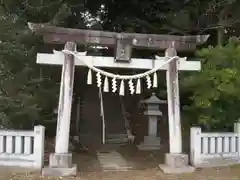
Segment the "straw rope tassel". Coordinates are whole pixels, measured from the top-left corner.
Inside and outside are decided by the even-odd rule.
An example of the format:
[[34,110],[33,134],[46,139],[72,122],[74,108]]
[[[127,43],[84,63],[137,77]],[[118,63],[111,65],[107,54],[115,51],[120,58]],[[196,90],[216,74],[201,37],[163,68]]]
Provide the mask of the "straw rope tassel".
[[112,81],[112,91],[114,94],[117,90],[117,83],[115,78],[113,78]]
[[97,87],[99,87],[100,88],[102,84],[101,75],[99,72],[96,74],[97,82]]
[[134,87],[132,80],[131,78],[128,82],[129,86],[130,94],[133,95],[135,90]]
[[157,72],[154,73],[153,82],[153,88],[157,88],[158,86]]
[[141,86],[140,77],[137,81],[136,90],[136,94],[140,94],[141,92]]
[[120,96],[124,96],[125,92],[124,84],[124,80],[122,80],[120,85],[119,94]]
[[106,76],[104,80],[104,87],[103,91],[105,92],[109,92],[109,88],[108,77]]
[[151,79],[149,75],[146,76],[147,88],[150,89],[152,85]]
[[92,71],[93,70],[89,69],[87,79],[87,84],[90,85],[92,84]]

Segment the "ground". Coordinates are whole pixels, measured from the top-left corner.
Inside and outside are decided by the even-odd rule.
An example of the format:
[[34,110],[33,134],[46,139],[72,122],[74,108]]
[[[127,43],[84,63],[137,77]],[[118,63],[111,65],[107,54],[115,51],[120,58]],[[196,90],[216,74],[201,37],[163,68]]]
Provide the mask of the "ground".
[[79,171],[77,177],[60,177],[56,178],[46,177],[41,177],[39,173],[35,172],[27,173],[18,169],[0,168],[0,180],[53,180],[57,179],[68,180],[74,179],[89,180],[100,180],[98,179],[107,180],[158,180],[221,180],[240,180],[240,166],[236,166],[220,168],[215,168],[197,169],[195,173],[189,174],[172,175],[164,174],[157,168],[158,164],[163,163],[163,152],[159,151],[153,152],[140,152],[133,148],[119,148],[118,151],[133,167],[133,169],[129,171],[125,172],[103,172],[101,168],[95,152],[74,154],[74,163],[78,163]]
[[155,168],[151,169],[139,170],[135,170],[127,172],[108,173],[98,172],[85,172],[79,173],[77,177],[73,177],[65,178],[61,177],[55,178],[42,177],[37,174],[32,173],[28,174],[24,173],[11,173],[8,171],[1,172],[1,175],[0,180],[52,180],[50,179],[55,180],[59,179],[64,180],[78,179],[85,180],[101,180],[99,179],[106,180],[161,180],[215,180],[239,180],[240,178],[240,167],[227,167],[229,168],[211,169],[204,169],[198,170],[194,173],[193,174],[169,175],[161,173],[158,169]]

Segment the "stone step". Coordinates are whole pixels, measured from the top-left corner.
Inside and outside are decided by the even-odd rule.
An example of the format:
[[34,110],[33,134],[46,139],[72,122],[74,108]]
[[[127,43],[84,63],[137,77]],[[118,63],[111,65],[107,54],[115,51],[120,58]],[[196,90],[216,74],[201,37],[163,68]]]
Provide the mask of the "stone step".
[[130,169],[132,169],[132,166],[126,165],[121,165],[113,164],[109,164],[107,165],[103,165],[101,166],[105,169],[109,168],[110,169],[118,169],[116,170],[121,169],[127,169],[125,170]]
[[104,167],[105,166],[101,167],[103,171],[105,170],[110,171],[108,170],[115,171],[119,171],[120,170],[127,171],[132,169],[132,167],[124,166],[126,167],[112,166],[108,166]]
[[125,133],[118,133],[114,134],[107,134],[106,137],[109,138],[116,138],[127,137],[127,134]]
[[152,142],[142,142],[141,144],[145,145],[146,146],[160,146],[160,143],[154,142],[156,143]]
[[[114,163],[111,164],[123,165],[126,165],[126,162],[120,159],[115,159],[114,158]],[[109,158],[105,157],[105,158],[100,157],[99,160],[107,162],[110,162],[113,160],[113,158]],[[107,164],[109,165],[111,163]]]
[[129,165],[126,161],[118,152],[114,151],[110,151],[108,152],[100,153],[102,152],[97,153],[100,164],[104,172],[115,171],[127,171],[133,168]]
[[106,137],[106,143],[111,143],[115,144],[126,143],[128,142],[128,138],[127,134],[123,133],[119,133],[121,134],[108,134]]
[[147,144],[141,144],[137,146],[139,150],[145,151],[146,150],[157,150],[162,149],[160,148],[163,146],[159,145],[154,144],[156,145],[152,144],[153,145]]
[[102,172],[117,172],[115,171],[120,172],[125,172],[131,170],[129,168],[125,169],[120,168],[122,169],[114,169],[116,168],[112,169],[110,168],[106,168],[102,170],[104,171]]
[[144,144],[148,144],[152,145],[153,144],[158,144],[156,145],[160,144],[160,137],[159,137],[145,136],[144,138],[144,142],[143,140]]
[[126,139],[119,139],[115,138],[117,139],[106,139],[106,143],[111,144],[126,144],[128,141],[127,137]]

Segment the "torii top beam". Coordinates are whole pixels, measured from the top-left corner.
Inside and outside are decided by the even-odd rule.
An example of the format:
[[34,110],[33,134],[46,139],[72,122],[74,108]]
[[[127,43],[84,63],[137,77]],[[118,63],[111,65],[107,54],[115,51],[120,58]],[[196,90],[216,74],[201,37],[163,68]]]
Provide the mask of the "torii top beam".
[[149,34],[131,33],[120,33],[103,31],[93,30],[73,29],[53,26],[45,24],[37,23],[28,23],[29,28],[34,32],[39,35],[43,35],[44,42],[49,43],[59,44],[63,44],[67,42],[67,41],[71,41],[75,42],[79,44],[90,45],[99,45],[111,47],[115,47],[117,43],[117,40],[125,40],[128,45],[130,40],[132,48],[140,48],[156,50],[164,50],[168,48],[170,44],[174,41],[175,43],[175,48],[178,52],[181,51],[194,51],[197,45],[200,45],[206,42],[209,36],[209,35],[184,36],[166,35]]

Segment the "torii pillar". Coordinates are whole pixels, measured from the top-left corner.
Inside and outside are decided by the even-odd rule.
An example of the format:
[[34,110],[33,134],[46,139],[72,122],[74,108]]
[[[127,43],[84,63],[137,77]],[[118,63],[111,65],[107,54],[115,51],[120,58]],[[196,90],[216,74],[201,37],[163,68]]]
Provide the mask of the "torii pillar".
[[[169,134],[169,146],[170,152],[166,154],[165,155],[165,164],[161,165],[159,165],[160,169],[165,173],[183,173],[187,172],[190,173],[195,171],[195,168],[189,165],[189,159],[187,154],[183,154],[182,151],[182,139],[181,126],[180,107],[179,84],[178,71],[179,63],[179,59],[176,59],[169,63],[167,69],[166,74],[167,90],[168,112]],[[169,47],[165,52],[165,57],[170,58],[178,55],[174,47],[174,42],[173,42],[171,47]]]
[[[49,161],[49,167],[43,168],[42,173],[43,176],[65,176],[76,175],[77,171],[77,166],[72,164],[72,155],[69,151],[69,136],[71,116],[72,101],[73,91],[74,76],[75,64],[73,55],[65,54],[64,61],[63,60],[62,70],[60,90],[58,110],[57,128],[56,133],[55,152],[52,154],[50,154]],[[76,51],[76,44],[72,42],[67,42],[65,45],[65,49],[71,51]]]

